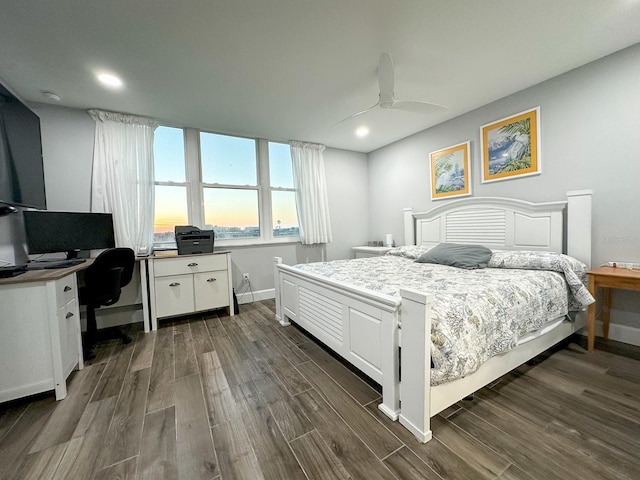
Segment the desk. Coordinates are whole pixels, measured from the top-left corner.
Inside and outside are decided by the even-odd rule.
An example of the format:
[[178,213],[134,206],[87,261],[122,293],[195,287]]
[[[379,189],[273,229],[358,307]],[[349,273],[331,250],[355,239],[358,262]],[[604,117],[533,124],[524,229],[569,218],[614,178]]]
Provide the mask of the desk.
[[79,265],[61,269],[28,271],[18,276],[0,279],[0,379],[0,402],[6,401],[54,389],[56,400],[64,399],[67,393],[66,379],[74,368],[83,369],[83,364],[80,321],[76,272],[83,270],[91,264],[90,260]]
[[[609,325],[610,320],[611,288],[623,289],[640,291],[640,271],[622,268],[604,267],[599,267],[588,272],[589,280],[589,290],[595,299],[597,287],[603,288],[603,303],[602,307],[603,335],[604,339],[608,339]],[[588,307],[588,351],[594,350],[595,336],[595,323],[597,307],[595,302]]]

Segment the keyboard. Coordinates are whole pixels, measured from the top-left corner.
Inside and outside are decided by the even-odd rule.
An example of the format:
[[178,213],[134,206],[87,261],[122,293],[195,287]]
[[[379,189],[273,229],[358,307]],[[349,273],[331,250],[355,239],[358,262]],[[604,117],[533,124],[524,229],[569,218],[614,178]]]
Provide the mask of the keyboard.
[[27,269],[28,270],[59,269],[66,268],[84,263],[87,260],[83,259],[64,259],[66,260],[52,261],[39,261],[31,262],[26,265]]

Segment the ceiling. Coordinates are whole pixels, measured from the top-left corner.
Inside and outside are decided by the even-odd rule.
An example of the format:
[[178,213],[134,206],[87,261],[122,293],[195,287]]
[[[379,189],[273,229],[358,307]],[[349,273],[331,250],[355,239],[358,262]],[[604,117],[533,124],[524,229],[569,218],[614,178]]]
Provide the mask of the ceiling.
[[[97,108],[152,117],[169,124],[196,127],[214,132],[282,140],[303,140],[355,151],[368,152],[631,45],[640,42],[640,0],[183,0],[179,1],[135,0],[84,1],[70,0],[0,1],[0,77],[25,100],[82,108]],[[442,113],[426,115],[403,111],[377,109],[335,126],[337,122],[378,102],[377,65],[381,51],[390,53],[395,65],[395,95],[398,100],[429,101],[450,107]],[[106,70],[122,77],[125,86],[117,91],[104,88],[95,81],[95,74]],[[367,125],[371,132],[365,139],[354,136],[355,127]],[[54,103],[41,94],[52,90],[62,98]]]

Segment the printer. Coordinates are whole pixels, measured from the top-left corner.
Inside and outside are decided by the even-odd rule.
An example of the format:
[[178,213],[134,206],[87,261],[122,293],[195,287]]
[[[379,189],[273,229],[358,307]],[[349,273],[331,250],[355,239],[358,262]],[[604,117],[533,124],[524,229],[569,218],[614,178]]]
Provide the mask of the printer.
[[178,251],[178,255],[212,253],[214,245],[214,230],[201,230],[197,227],[193,226],[175,226],[175,237]]

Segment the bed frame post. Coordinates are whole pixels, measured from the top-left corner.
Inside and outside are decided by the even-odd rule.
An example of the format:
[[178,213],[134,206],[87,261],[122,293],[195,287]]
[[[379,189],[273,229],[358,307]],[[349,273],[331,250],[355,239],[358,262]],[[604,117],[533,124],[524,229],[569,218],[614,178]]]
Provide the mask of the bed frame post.
[[383,402],[377,406],[386,416],[395,421],[399,419],[400,407],[399,348],[399,342],[398,309],[394,310],[396,311],[383,313],[380,335],[381,343],[381,367],[383,374],[382,384]]
[[401,412],[399,418],[400,423],[418,438],[421,442],[425,443],[431,439],[430,419],[431,383],[430,379],[431,313],[431,296],[414,290],[406,289],[400,289],[400,294],[402,298],[401,311],[402,322],[401,327],[402,339],[401,362]]
[[282,264],[282,257],[273,257],[274,267],[274,285],[275,295],[276,311],[275,318],[281,325],[286,326],[290,325],[286,318],[282,314],[281,291],[280,278],[278,266],[280,264]]
[[590,268],[591,266],[591,252],[592,240],[591,236],[592,206],[592,190],[567,191],[568,204],[567,227],[567,254],[583,262]]
[[413,216],[413,209],[410,207],[403,208],[404,228],[404,245],[415,245],[416,241],[415,238],[415,222]]

